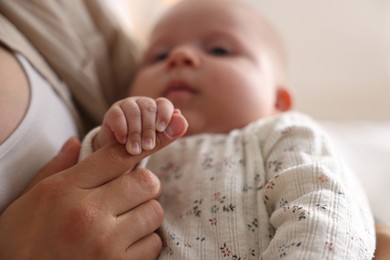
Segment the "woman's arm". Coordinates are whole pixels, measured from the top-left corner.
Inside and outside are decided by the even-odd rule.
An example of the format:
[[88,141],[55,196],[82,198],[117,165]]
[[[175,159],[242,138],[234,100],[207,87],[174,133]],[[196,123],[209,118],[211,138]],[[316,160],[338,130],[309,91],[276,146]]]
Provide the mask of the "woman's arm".
[[0,144],[2,143],[11,135],[23,118],[24,114],[26,113],[29,102],[29,92],[28,81],[21,66],[13,55],[6,49],[0,45],[0,120],[1,124],[0,133]]
[[386,225],[379,222],[375,224],[376,232],[376,243],[377,241],[375,255],[375,260],[386,260],[390,259],[390,227]]

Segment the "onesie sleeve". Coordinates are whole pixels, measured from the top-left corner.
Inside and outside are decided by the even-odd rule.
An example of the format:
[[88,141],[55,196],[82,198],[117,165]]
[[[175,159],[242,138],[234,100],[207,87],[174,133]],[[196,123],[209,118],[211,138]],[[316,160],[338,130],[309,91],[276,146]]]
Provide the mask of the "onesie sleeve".
[[263,197],[274,233],[268,248],[262,254],[263,259],[372,259],[375,247],[374,221],[369,206],[367,198],[356,177],[344,166],[328,138],[317,125],[304,115],[286,115],[272,125],[272,130],[264,143],[263,150],[267,180],[264,188]]
[[83,140],[81,144],[81,148],[79,157],[79,161],[83,160],[84,159],[94,152],[92,142],[94,137],[97,135],[101,128],[99,125],[98,127],[96,127],[89,132],[87,134]]

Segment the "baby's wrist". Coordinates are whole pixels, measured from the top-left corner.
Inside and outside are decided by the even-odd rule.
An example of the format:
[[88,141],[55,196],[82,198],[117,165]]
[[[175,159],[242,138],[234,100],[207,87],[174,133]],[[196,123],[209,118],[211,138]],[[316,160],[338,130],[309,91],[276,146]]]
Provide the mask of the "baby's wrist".
[[81,148],[80,155],[80,160],[84,159],[85,158],[96,150],[94,142],[95,137],[97,136],[100,131],[100,127],[97,127],[93,129],[84,137]]
[[87,135],[85,139],[86,142],[87,140],[87,145],[91,147],[90,148],[92,151],[93,152],[97,150],[103,146],[102,139],[102,128],[98,126],[90,131]]

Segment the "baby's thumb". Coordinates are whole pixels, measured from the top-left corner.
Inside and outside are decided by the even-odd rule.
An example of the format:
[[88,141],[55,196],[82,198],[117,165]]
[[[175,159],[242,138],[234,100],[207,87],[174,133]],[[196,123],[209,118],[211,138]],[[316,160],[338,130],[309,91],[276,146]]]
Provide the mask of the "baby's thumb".
[[[163,144],[165,139],[164,135],[170,139],[174,140],[184,135],[187,130],[188,126],[188,122],[187,121],[184,117],[179,110],[176,109],[165,131],[159,134],[158,132],[157,137],[156,143],[161,142],[161,144]],[[159,139],[162,138],[162,140]]]
[[165,131],[163,132],[157,132],[156,137],[156,144],[155,148],[151,151],[154,152],[161,149],[171,143],[175,140],[184,135],[187,130],[188,126],[188,122],[187,121],[181,113],[175,111]]

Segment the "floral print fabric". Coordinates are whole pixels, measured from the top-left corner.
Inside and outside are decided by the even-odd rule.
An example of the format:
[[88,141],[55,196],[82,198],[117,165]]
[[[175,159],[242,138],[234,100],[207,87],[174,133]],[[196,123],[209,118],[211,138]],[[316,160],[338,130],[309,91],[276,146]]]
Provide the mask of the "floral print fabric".
[[326,137],[308,117],[295,113],[287,113],[281,116],[258,121],[240,130],[236,130],[226,135],[218,134],[206,134],[183,138],[152,156],[143,164],[160,178],[163,190],[160,201],[165,211],[165,221],[159,231],[164,241],[164,248],[159,259],[372,259],[375,243],[373,221],[365,195],[355,178],[341,163]]

